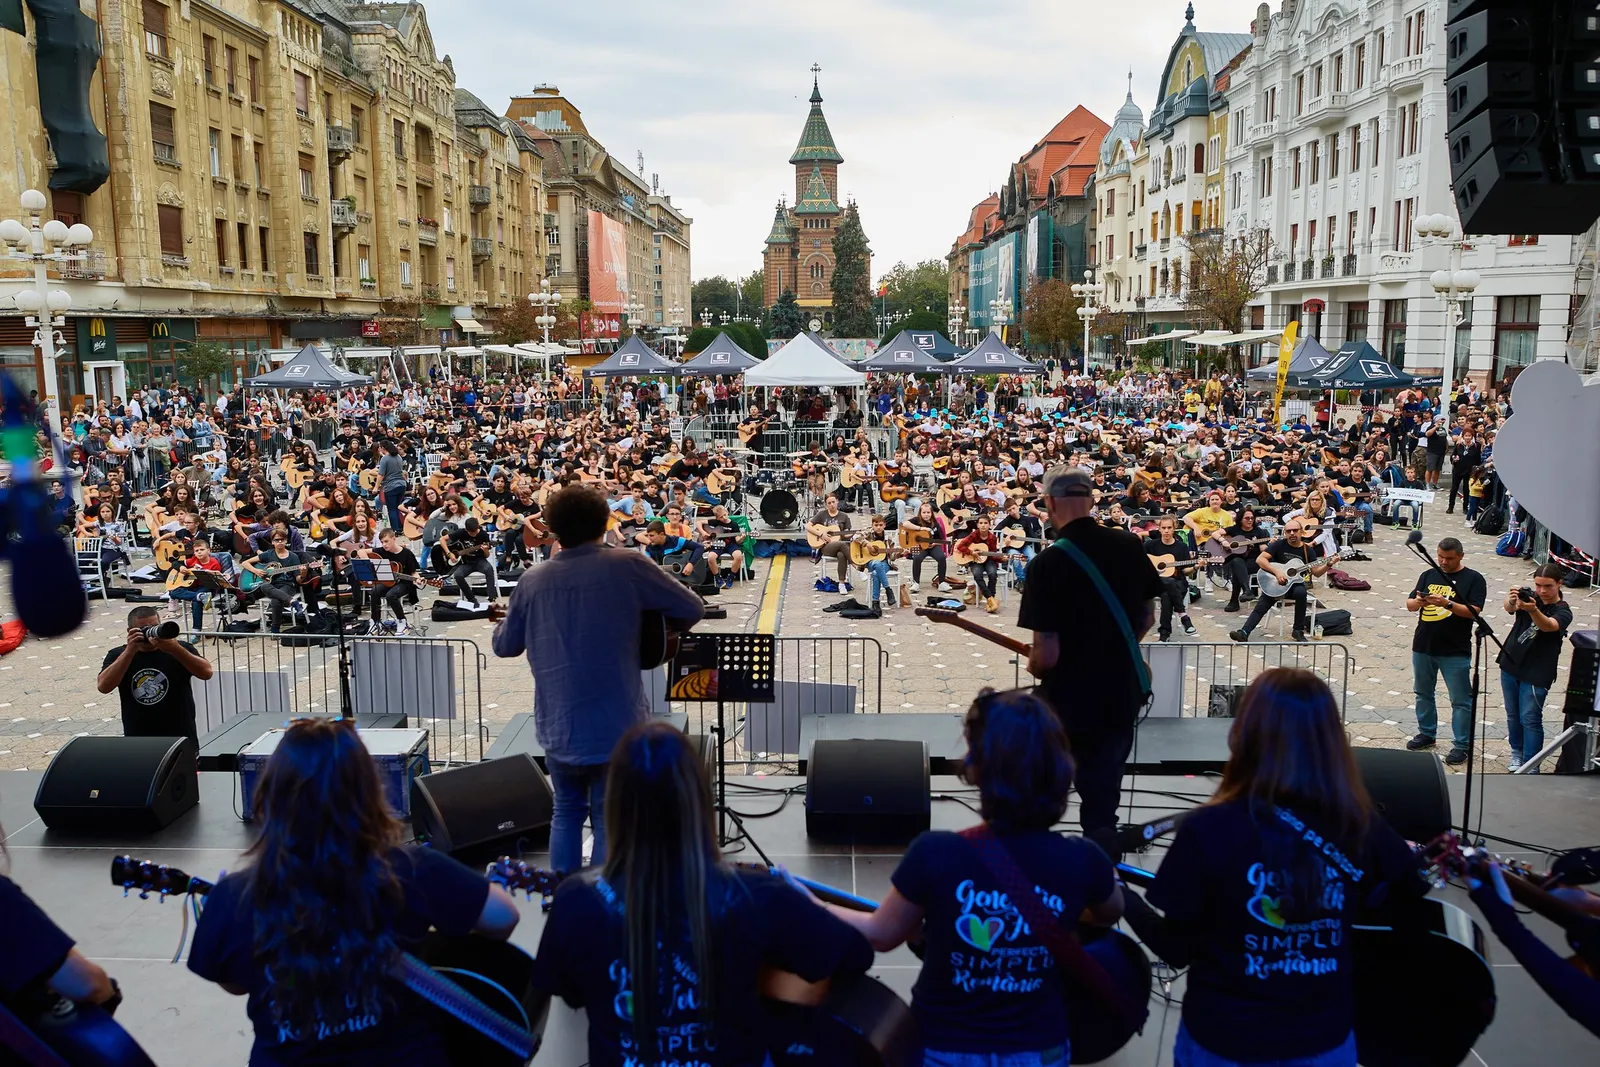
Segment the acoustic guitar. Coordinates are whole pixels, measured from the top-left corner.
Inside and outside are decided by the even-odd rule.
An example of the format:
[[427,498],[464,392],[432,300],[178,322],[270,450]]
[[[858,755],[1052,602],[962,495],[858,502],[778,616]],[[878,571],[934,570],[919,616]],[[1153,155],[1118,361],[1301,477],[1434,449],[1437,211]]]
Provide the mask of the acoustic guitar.
[[187,547],[182,540],[174,538],[163,538],[155,542],[152,548],[158,570],[165,572],[171,571],[175,566],[180,565],[187,556]]
[[93,1005],[78,1005],[65,998],[55,997],[37,1014],[17,1014],[10,1008],[0,1003],[0,1047],[20,1057],[19,1062],[42,1067],[155,1067],[154,1063],[133,1037],[104,1010]]
[[918,527],[902,525],[899,530],[898,537],[900,547],[907,551],[927,551],[932,547],[934,540],[934,531]]
[[998,555],[1000,550],[995,548],[990,548],[987,544],[979,542],[971,544],[965,551],[958,549],[951,554],[950,561],[960,566],[969,566],[988,562],[992,556]]
[[[241,567],[239,584],[241,591],[248,592],[260,585],[267,584],[278,574],[288,574],[311,570],[316,570],[320,573],[325,566],[324,560],[317,560],[313,562],[287,566],[276,564],[268,564],[258,568],[263,574],[257,574]],[[315,576],[302,574],[296,580],[298,584],[308,584]]]
[[1198,566],[1201,561],[1195,560],[1179,560],[1172,554],[1155,554],[1147,553],[1147,557],[1155,568],[1159,576],[1164,579],[1173,577],[1180,573],[1191,570]]
[[740,424],[736,431],[739,442],[747,446],[765,431],[767,423],[766,419],[756,419],[749,422]]
[[419,511],[407,509],[403,515],[402,520],[402,531],[405,538],[409,540],[420,539],[428,518]]
[[888,553],[888,544],[882,540],[857,539],[850,542],[849,549],[851,565],[862,569],[871,563],[887,559]]
[[[402,952],[388,974],[444,1014],[444,1040],[452,1065],[492,1067],[526,1067],[540,1049],[549,1006],[548,997],[533,988],[533,959],[511,944],[475,936],[451,937],[432,932],[416,954]],[[112,859],[111,884],[141,895],[206,895],[215,885],[191,876],[177,868],[124,856]],[[490,867],[487,876],[513,892],[550,894],[562,876],[504,860]]]
[[820,550],[830,543],[839,539],[841,528],[838,524],[822,525],[816,525],[808,524],[806,528],[806,536],[808,544],[813,550]]
[[883,502],[888,503],[907,499],[910,494],[910,486],[894,482],[882,482],[879,486],[879,497]]
[[711,471],[704,479],[707,490],[711,495],[720,497],[734,490],[738,483],[738,468],[724,468]]
[[873,480],[871,470],[865,462],[858,460],[846,459],[841,468],[839,477],[841,486],[848,489],[857,487]]
[[1358,550],[1354,548],[1345,548],[1331,556],[1327,556],[1307,562],[1300,559],[1292,559],[1280,565],[1286,574],[1285,580],[1280,582],[1272,573],[1264,568],[1258,572],[1257,579],[1261,594],[1266,597],[1282,597],[1295,586],[1304,582],[1307,573],[1313,568],[1328,565],[1355,554]]

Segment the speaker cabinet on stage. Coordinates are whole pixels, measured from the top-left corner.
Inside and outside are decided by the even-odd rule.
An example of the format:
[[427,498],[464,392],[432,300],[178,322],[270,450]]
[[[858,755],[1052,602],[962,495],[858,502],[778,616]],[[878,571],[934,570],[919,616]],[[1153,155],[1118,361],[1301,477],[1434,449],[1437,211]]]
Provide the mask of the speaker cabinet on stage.
[[[1600,687],[1600,630],[1579,630],[1570,632],[1569,640],[1573,648],[1566,691],[1562,706],[1563,730],[1589,722],[1600,728],[1600,710],[1597,706],[1597,691]],[[1596,745],[1586,733],[1579,733],[1566,743],[1560,751],[1555,767],[1556,773],[1596,773],[1592,757]]]
[[40,781],[33,806],[44,824],[54,830],[87,833],[153,833],[162,829],[198,803],[197,750],[194,741],[180,737],[81,736],[72,738],[56,755]]
[[927,746],[922,741],[896,740],[818,740],[813,743],[807,774],[806,821],[808,838],[845,843],[905,844],[930,827],[931,800]]
[[1365,748],[1354,748],[1353,752],[1358,770],[1376,809],[1400,835],[1409,840],[1424,843],[1448,831],[1452,824],[1449,795],[1443,765],[1432,752]]
[[420,776],[412,780],[411,817],[416,838],[429,842],[435,849],[454,854],[492,851],[501,844],[514,845],[519,838],[549,830],[554,798],[549,780],[530,755],[521,753]]

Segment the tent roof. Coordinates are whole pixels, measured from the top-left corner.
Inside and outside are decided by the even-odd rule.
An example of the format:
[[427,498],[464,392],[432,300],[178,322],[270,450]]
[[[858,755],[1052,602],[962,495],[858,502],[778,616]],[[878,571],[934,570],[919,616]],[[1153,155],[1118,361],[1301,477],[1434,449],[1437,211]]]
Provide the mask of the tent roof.
[[908,337],[917,348],[946,360],[957,358],[963,352],[953,341],[936,331],[903,331],[902,335]]
[[900,373],[949,373],[953,364],[939,360],[931,350],[921,346],[909,331],[902,331],[876,350],[875,355],[857,365],[863,370],[884,371]]
[[867,376],[848,364],[809,334],[798,334],[759,365],[744,373],[745,386],[846,386],[864,384]]
[[839,352],[817,331],[807,331],[806,336],[824,351],[848,367],[857,367],[857,362],[845,356]]
[[1006,346],[996,333],[990,332],[977,346],[964,356],[949,365],[949,372],[963,375],[996,373],[1013,374],[1041,373],[1043,367],[1028,361]]
[[[1291,357],[1288,384],[1292,386],[1302,386],[1311,384],[1308,379],[1311,374],[1334,359],[1334,355],[1318,342],[1315,338],[1308,335],[1298,341]],[[1248,381],[1275,381],[1278,373],[1277,360],[1250,370],[1245,374]]]
[[680,365],[664,358],[633,335],[629,338],[602,362],[583,371],[584,377],[634,377],[675,376],[681,373]]
[[286,363],[270,372],[246,380],[244,384],[249,388],[264,389],[335,389],[350,386],[371,384],[373,378],[338,367],[317,346],[308,344]]
[[759,360],[744,350],[724,332],[719,331],[717,337],[702,351],[682,365],[681,374],[688,376],[712,376],[726,374],[738,374],[759,364]]
[[1413,375],[1395,368],[1375,349],[1365,341],[1345,343],[1331,360],[1310,375],[1307,384],[1322,389],[1395,389],[1411,386],[1417,381]]

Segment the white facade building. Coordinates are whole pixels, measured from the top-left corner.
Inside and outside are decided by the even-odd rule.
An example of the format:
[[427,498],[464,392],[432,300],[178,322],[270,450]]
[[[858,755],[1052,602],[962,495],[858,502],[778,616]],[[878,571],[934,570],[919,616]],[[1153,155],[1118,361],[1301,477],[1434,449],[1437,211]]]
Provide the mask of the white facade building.
[[1522,363],[1563,356],[1574,293],[1576,242],[1565,235],[1467,236],[1457,266],[1479,272],[1481,283],[1461,304],[1462,322],[1452,330],[1447,309],[1430,282],[1432,272],[1453,267],[1450,247],[1418,238],[1413,225],[1418,217],[1440,213],[1457,221],[1446,141],[1444,4],[1439,0],[1283,0],[1277,14],[1263,3],[1253,26],[1254,44],[1223,88],[1228,110],[1223,224],[1229,237],[1267,228],[1277,253],[1264,292],[1252,304],[1252,325],[1278,328],[1293,320],[1330,350],[1349,340],[1365,339],[1397,365],[1415,373],[1440,373],[1447,347],[1455,353],[1455,381],[1468,374],[1481,383],[1500,383]]

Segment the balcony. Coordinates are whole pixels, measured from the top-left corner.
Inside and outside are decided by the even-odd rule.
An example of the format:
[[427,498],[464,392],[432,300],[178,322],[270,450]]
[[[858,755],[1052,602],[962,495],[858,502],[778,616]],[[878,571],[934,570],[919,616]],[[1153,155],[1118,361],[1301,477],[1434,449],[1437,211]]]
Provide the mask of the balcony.
[[1140,244],[1135,247],[1134,252],[1135,258],[1139,259],[1143,259],[1146,257],[1148,250],[1148,244]]
[[479,289],[472,292],[473,302],[476,305],[486,305],[488,302],[488,291]]
[[488,259],[493,255],[494,244],[493,239],[473,237],[471,241],[471,255],[474,260],[481,260]]
[[1414,55],[1392,61],[1388,67],[1388,85],[1392,90],[1422,79],[1425,69],[1423,55]]
[[352,127],[340,126],[330,126],[326,128],[327,147],[330,161],[336,163],[340,162],[347,158],[353,153],[355,146],[355,132]]
[[1267,268],[1267,285],[1277,284],[1279,281],[1280,274],[1278,265],[1274,264],[1269,264]]
[[1159,246],[1160,250],[1163,252],[1169,251],[1171,246],[1171,237],[1164,237],[1160,239]]
[[418,216],[417,221],[417,237],[419,245],[436,246],[438,242],[439,228],[438,222],[434,219]]
[[1335,258],[1331,253],[1322,259],[1320,275],[1321,279],[1331,279],[1335,277]]
[[1297,265],[1294,261],[1289,261],[1282,265],[1282,281],[1286,283],[1295,281]]
[[1278,120],[1275,119],[1249,126],[1246,138],[1246,144],[1251,145],[1272,140],[1278,132]]
[[331,222],[335,231],[349,231],[357,228],[358,216],[353,199],[346,198],[331,200]]
[[107,270],[107,256],[104,250],[89,248],[77,253],[76,261],[63,261],[56,269],[57,276],[64,280],[99,280],[105,278]]
[[486,185],[472,184],[467,187],[467,197],[469,205],[474,209],[486,208],[491,202],[491,189]]
[[435,167],[432,160],[419,160],[414,163],[413,173],[414,181],[431,186],[435,184]]
[[440,288],[438,284],[428,283],[424,283],[421,288],[421,299],[425,302],[438,304],[441,298]]
[[1304,124],[1333,124],[1341,121],[1347,112],[1349,94],[1345,92],[1330,92],[1307,103],[1303,115]]
[[1305,281],[1312,281],[1317,277],[1316,272],[1316,260],[1312,257],[1307,256],[1302,263],[1301,278]]
[[1357,272],[1358,258],[1356,253],[1349,253],[1343,257],[1341,273],[1341,277],[1354,277]]

